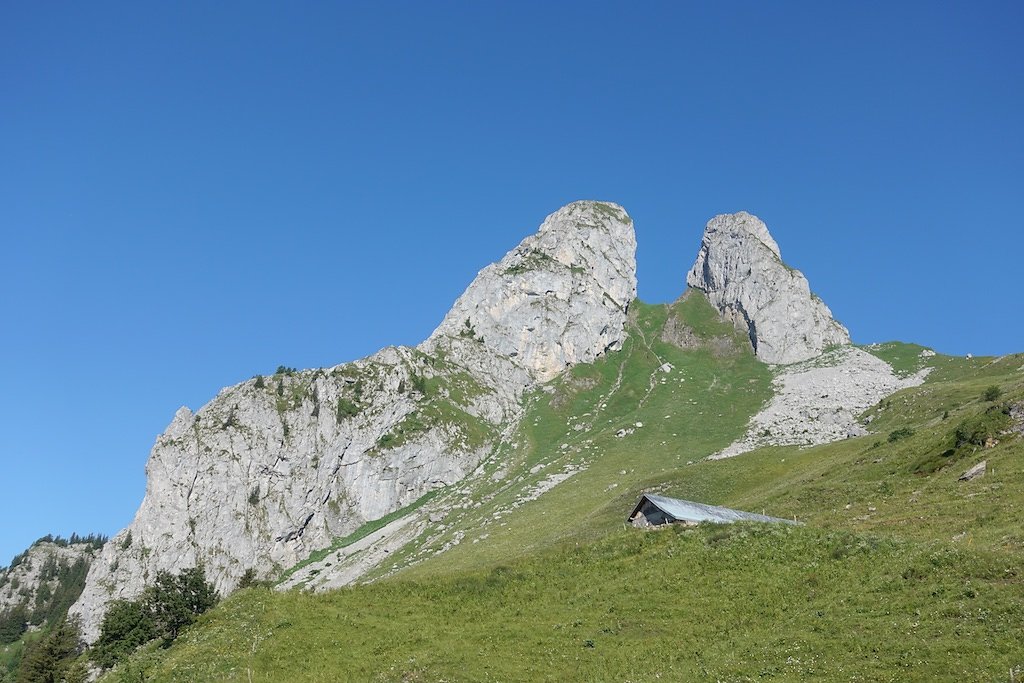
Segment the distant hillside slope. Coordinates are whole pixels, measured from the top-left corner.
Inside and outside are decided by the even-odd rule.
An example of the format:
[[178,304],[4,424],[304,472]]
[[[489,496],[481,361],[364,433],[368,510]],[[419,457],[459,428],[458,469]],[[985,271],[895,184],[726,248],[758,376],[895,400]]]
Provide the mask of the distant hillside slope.
[[[387,580],[324,594],[247,590],[217,608],[169,650],[146,649],[105,681],[133,681],[124,671],[143,672],[153,681],[307,681],[331,679],[398,681],[571,680],[1004,680],[1024,674],[1024,586],[1020,576],[1024,547],[1019,513],[1024,503],[1024,355],[966,359],[920,353],[922,348],[894,343],[868,349],[910,373],[931,366],[926,382],[884,399],[861,416],[870,433],[814,447],[767,447],[727,460],[701,459],[736,436],[766,397],[771,375],[698,296],[669,306],[635,304],[623,353],[574,370],[535,396],[505,455],[460,488],[463,504],[443,503],[424,535],[404,548],[375,574],[397,573]],[[643,490],[803,520],[804,528],[702,527],[695,531],[641,531],[625,528],[625,517]],[[666,329],[682,324],[690,328],[685,350]],[[964,481],[960,476],[984,460],[985,475]],[[539,496],[553,475],[568,475]]]
[[82,537],[73,534],[70,539],[48,536],[39,539],[25,551],[14,558],[9,567],[0,569],[0,644],[16,641],[27,628],[40,626],[62,617],[81,593],[91,561],[107,538],[93,535]]
[[35,642],[65,617],[69,608],[79,597],[84,587],[89,566],[107,538],[98,535],[80,536],[73,534],[70,539],[48,536],[41,538],[13,559],[9,567],[0,569],[0,683],[12,683],[19,678],[18,668],[27,645]]

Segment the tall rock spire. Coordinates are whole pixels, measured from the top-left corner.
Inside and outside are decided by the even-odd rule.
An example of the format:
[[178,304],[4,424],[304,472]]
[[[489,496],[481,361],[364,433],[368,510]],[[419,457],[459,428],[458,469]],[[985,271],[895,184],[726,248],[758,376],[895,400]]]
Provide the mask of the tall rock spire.
[[713,306],[747,332],[758,358],[767,363],[790,364],[818,356],[826,347],[851,343],[848,331],[832,317],[832,313],[822,300],[811,293],[807,279],[782,261],[779,248],[762,221],[748,212],[717,215],[706,226],[696,261],[687,276],[687,285],[704,292]]
[[632,221],[622,207],[608,202],[576,201],[548,216],[536,234],[529,236],[499,262],[482,269],[422,348],[429,349],[448,339],[472,339],[490,351],[509,358],[541,381],[552,379],[570,365],[591,362],[606,351],[618,349],[624,337],[627,307],[636,296],[636,242]]

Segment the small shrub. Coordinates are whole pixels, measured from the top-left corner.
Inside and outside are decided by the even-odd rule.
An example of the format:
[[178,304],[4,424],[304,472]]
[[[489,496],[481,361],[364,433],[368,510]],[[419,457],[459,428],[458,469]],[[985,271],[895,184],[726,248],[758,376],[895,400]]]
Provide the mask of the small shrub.
[[471,340],[479,342],[483,342],[484,340],[482,336],[477,334],[477,332],[468,317],[464,322],[463,328],[461,328],[459,333],[461,337],[470,339]]
[[254,387],[258,389],[262,389],[266,387],[264,379],[262,375],[255,375],[254,378]]
[[887,439],[889,443],[894,443],[900,440],[908,438],[914,435],[915,431],[908,427],[902,427],[895,430],[890,433]]
[[358,405],[352,401],[343,397],[339,397],[336,406],[336,418],[339,423],[344,419],[353,417],[359,413],[360,409]]
[[269,582],[258,579],[255,568],[250,567],[245,572],[240,579],[237,588],[239,590],[252,587],[268,587],[272,584]]
[[993,402],[999,399],[1002,395],[1002,391],[1000,387],[994,385],[985,389],[982,395],[983,400],[989,402]]
[[251,491],[248,497],[249,504],[254,506],[258,504],[260,497],[260,492],[258,484]]
[[988,439],[996,437],[999,433],[1008,427],[1011,421],[1008,406],[992,406],[983,413],[961,421],[954,431],[954,447],[959,448],[965,445],[983,446]]

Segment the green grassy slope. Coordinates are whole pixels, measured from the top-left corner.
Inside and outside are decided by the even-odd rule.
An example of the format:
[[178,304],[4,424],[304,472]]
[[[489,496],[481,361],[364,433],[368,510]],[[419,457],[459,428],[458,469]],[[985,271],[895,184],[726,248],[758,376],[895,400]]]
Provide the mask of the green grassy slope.
[[[770,448],[726,461],[700,463],[685,477],[665,481],[670,494],[698,496],[705,492],[731,505],[756,509],[766,506],[778,515],[798,518],[818,527],[883,532],[904,538],[937,539],[1021,553],[1024,549],[1024,532],[1019,511],[1024,508],[1024,444],[1018,435],[1006,435],[992,448],[970,442],[955,448],[957,431],[965,425],[985,424],[988,415],[998,414],[1009,405],[1024,403],[1024,356],[1019,355],[996,359],[977,359],[976,370],[944,361],[927,385],[898,393],[872,410],[875,434],[808,449]],[[965,470],[983,459],[989,464],[985,477],[962,483],[958,478]],[[1002,396],[995,402],[986,401],[980,396],[992,385],[1001,386]]]
[[[741,334],[720,321],[702,296],[693,296],[670,306],[633,305],[630,335],[622,350],[592,365],[578,366],[533,398],[520,428],[479,477],[447,493],[453,505],[469,499],[468,509],[452,509],[444,521],[445,529],[425,548],[414,545],[392,560],[400,566],[409,558],[421,559],[456,538],[464,539],[458,546],[411,570],[415,573],[445,573],[457,569],[477,567],[544,548],[567,538],[579,540],[596,538],[621,525],[622,509],[631,506],[636,492],[646,487],[652,476],[666,476],[724,446],[741,433],[747,420],[770,396],[771,372],[754,358]],[[684,350],[660,340],[662,330],[670,316],[683,321],[703,339],[720,340],[715,348]],[[524,501],[524,493],[568,467],[579,471],[534,501]],[[659,369],[667,363],[673,367],[669,373]],[[499,468],[505,476],[494,481]],[[624,428],[632,433],[615,436]]]
[[[1004,408],[1024,402],[1024,356],[966,359],[920,355],[921,347],[892,343],[869,349],[908,375],[926,364],[934,368],[926,385],[898,393],[872,409],[871,435],[813,448],[769,448],[720,462],[700,459],[728,444],[769,396],[771,375],[728,324],[721,323],[701,296],[692,296],[669,306],[634,305],[629,339],[622,350],[591,366],[577,367],[531,399],[521,427],[477,476],[435,498],[450,505],[444,519],[377,573],[405,568],[387,580],[323,595],[245,591],[204,617],[186,638],[166,651],[148,650],[106,680],[197,680],[361,681],[618,680],[1004,680],[1024,673],[1024,578],[1019,574],[1024,552],[1024,444],[1019,436],[1005,434],[985,448],[984,429],[1006,429]],[[639,493],[650,491],[802,520],[799,528],[736,527],[642,532],[623,527]],[[535,501],[528,494],[554,473],[574,473]],[[985,477],[962,483],[958,475],[983,458],[990,467]],[[994,402],[981,397],[993,385],[1002,393]]]
[[492,681],[815,680],[927,681],[1002,680],[1019,659],[1024,593],[1013,567],[997,555],[935,545],[871,539],[813,529],[738,525],[692,531],[617,532],[597,543],[563,549],[495,567],[424,581],[396,580],[320,595],[249,590],[230,598],[167,651],[149,650],[107,680],[132,682],[143,668],[149,681]]

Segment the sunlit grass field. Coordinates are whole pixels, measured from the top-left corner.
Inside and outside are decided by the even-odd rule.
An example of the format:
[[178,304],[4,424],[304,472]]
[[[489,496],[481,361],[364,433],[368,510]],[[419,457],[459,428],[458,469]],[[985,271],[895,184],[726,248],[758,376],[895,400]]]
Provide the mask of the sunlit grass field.
[[[477,477],[436,495],[445,519],[374,573],[375,582],[325,594],[250,589],[228,598],[165,651],[151,646],[106,677],[105,681],[688,681],[692,680],[1005,681],[1024,678],[1024,445],[1014,432],[984,443],[958,442],[958,435],[1024,399],[1024,356],[968,359],[921,355],[921,347],[894,343],[868,348],[906,375],[927,365],[933,368],[927,384],[895,394],[871,410],[870,435],[813,448],[768,448],[720,462],[702,459],[742,434],[746,422],[770,396],[771,369],[755,360],[744,342],[698,295],[668,306],[633,305],[630,337],[621,352],[573,370],[533,397],[521,425]],[[625,527],[625,517],[644,490],[800,520],[799,528],[747,525],[640,531]],[[554,472],[574,473],[533,501],[527,493]],[[667,324],[693,332],[687,349],[662,338]],[[984,458],[988,464],[984,477],[960,482],[961,473]],[[983,397],[993,387],[999,388],[996,401]]]

